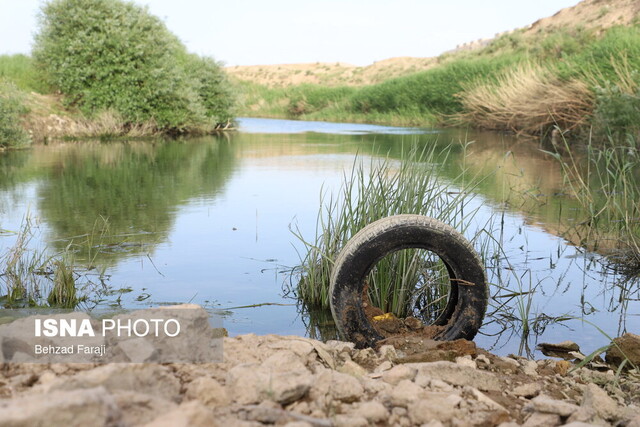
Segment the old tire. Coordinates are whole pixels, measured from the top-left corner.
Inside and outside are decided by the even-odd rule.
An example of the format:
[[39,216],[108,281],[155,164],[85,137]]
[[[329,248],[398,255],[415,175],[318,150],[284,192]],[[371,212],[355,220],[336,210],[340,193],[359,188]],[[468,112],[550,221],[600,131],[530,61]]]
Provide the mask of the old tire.
[[398,215],[381,219],[370,224],[358,232],[344,247],[335,261],[330,284],[330,303],[332,314],[341,338],[355,343],[358,348],[371,347],[383,338],[375,329],[365,314],[362,297],[365,279],[376,263],[386,255],[399,250],[412,248],[425,249],[437,255],[445,265],[449,275],[450,285],[449,298],[444,311],[435,323],[445,328],[434,338],[440,340],[473,339],[481,325],[487,307],[488,291],[484,269],[481,260],[469,242],[453,228],[435,219],[419,215]]

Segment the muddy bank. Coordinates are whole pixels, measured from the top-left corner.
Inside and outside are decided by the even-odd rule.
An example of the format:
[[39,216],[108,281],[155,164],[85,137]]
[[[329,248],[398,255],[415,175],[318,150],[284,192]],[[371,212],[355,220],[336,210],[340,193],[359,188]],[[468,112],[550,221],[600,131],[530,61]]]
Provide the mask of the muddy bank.
[[351,343],[332,341],[325,343],[300,337],[244,335],[224,340],[224,363],[198,364],[165,364],[54,365],[4,364],[0,374],[0,424],[5,426],[61,425],[70,426],[96,425],[115,426],[207,426],[211,425],[240,426],[280,425],[299,426],[419,426],[514,426],[601,425],[640,426],[640,378],[633,372],[617,378],[612,370],[572,369],[571,362],[552,360],[532,361],[517,357],[497,357],[465,341],[444,344],[443,348],[434,347],[422,354],[431,354],[430,361],[421,361],[390,345],[357,351]]

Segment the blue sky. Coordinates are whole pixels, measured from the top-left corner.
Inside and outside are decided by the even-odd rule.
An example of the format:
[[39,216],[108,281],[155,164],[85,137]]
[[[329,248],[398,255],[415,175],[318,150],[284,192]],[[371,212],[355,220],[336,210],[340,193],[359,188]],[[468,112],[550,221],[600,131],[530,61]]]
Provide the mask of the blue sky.
[[[192,52],[213,57],[230,65],[244,65],[313,62],[345,62],[357,65],[367,65],[379,60],[400,56],[430,57],[454,48],[458,44],[481,38],[491,37],[496,33],[523,26],[550,15],[565,7],[576,5],[579,0],[393,0],[211,0],[134,0],[139,4],[148,6],[151,13],[162,18],[170,30],[178,36]],[[29,53],[33,34],[37,31],[36,15],[43,0],[0,0],[0,54],[13,53]]]

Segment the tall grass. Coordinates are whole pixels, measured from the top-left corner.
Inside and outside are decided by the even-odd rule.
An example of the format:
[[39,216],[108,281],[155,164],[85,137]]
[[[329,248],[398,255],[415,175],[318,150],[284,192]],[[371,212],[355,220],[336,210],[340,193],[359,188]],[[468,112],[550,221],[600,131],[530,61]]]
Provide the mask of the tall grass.
[[[102,297],[116,293],[105,284],[106,278],[104,269],[97,269],[95,262],[97,254],[92,249],[95,242],[104,239],[107,226],[106,222],[100,224],[96,221],[96,227],[84,242],[77,243],[71,242],[61,251],[53,252],[47,247],[36,246],[33,241],[37,238],[37,223],[27,214],[20,229],[15,232],[16,238],[14,244],[3,253],[0,253],[0,307],[7,308],[46,307],[72,309],[81,305],[94,306],[102,302]],[[90,259],[79,260],[76,256],[79,244],[89,246]]]
[[[565,186],[569,193],[579,202],[583,209],[582,217],[575,227],[585,228],[586,244],[592,247],[602,246],[609,249],[608,253],[613,267],[629,274],[636,275],[640,274],[640,152],[637,140],[629,134],[624,144],[611,140],[603,145],[590,139],[581,158],[567,149],[564,155],[555,152],[549,154],[555,158],[561,166],[565,180]],[[565,139],[564,144],[568,145]]]
[[585,124],[593,109],[594,103],[593,94],[587,84],[580,80],[562,81],[551,67],[528,63],[512,68],[500,76],[496,81],[467,88],[459,97],[462,103],[464,112],[458,116],[462,121],[472,123],[479,127],[496,130],[504,130],[528,134],[546,134],[556,125],[564,131],[574,129]]
[[24,93],[17,88],[12,82],[0,78],[0,149],[4,147],[20,147],[29,144],[31,139],[27,132],[20,126],[20,119],[28,110],[25,103],[24,97]]
[[[435,145],[420,151],[414,150],[404,156],[402,161],[372,159],[368,166],[360,158],[356,160],[350,173],[346,174],[339,194],[322,192],[317,220],[315,237],[311,241],[298,230],[293,230],[294,234],[305,245],[300,264],[296,269],[296,295],[309,307],[329,308],[329,282],[334,260],[347,241],[361,229],[375,220],[392,215],[412,213],[431,216],[462,230],[476,211],[466,209],[471,197],[465,191],[454,190],[437,179],[438,165],[443,164],[450,152],[450,146],[442,149]],[[398,316],[417,313],[430,318],[436,317],[438,308],[446,303],[446,288],[448,281],[443,279],[444,265],[433,255],[427,256],[423,250],[405,250],[388,255],[375,266],[368,279],[368,294],[372,304],[386,312],[392,312]]]
[[32,58],[26,55],[19,54],[13,55],[0,55],[0,80],[4,79],[12,82],[20,89],[24,91],[32,91],[40,93],[45,93],[47,89],[41,76],[39,76],[33,64]]
[[456,95],[462,91],[466,82],[480,79],[490,81],[503,69],[517,62],[517,58],[502,56],[497,58],[466,58],[449,61],[437,67],[412,75],[389,80],[379,84],[365,87],[355,93],[351,99],[352,109],[357,112],[366,113],[372,111],[381,112],[391,112],[414,109],[435,114],[446,115],[461,111],[462,105]]

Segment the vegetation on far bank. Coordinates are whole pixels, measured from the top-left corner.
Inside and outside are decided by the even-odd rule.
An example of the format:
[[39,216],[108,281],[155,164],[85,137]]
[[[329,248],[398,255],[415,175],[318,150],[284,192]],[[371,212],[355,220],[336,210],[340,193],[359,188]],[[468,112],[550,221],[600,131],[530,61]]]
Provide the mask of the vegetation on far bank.
[[604,31],[583,28],[543,29],[532,35],[522,30],[503,35],[480,49],[448,53],[437,58],[437,64],[424,71],[366,86],[336,86],[302,85],[286,87],[268,87],[249,82],[242,82],[241,113],[254,116],[298,118],[311,120],[364,121],[388,124],[428,126],[459,124],[490,129],[537,135],[548,135],[554,128],[584,135],[592,128],[601,135],[638,134],[640,118],[640,24],[628,26],[617,26]]
[[[12,114],[0,124],[0,146],[14,146],[24,143],[23,139],[12,137],[13,129],[18,127],[15,117],[16,111],[23,115],[30,101],[29,93],[50,94],[61,94],[63,113],[82,128],[78,135],[94,132],[111,136],[122,134],[145,134],[166,133],[170,134],[205,133],[230,126],[234,117],[234,93],[220,64],[213,59],[189,53],[179,39],[169,31],[160,19],[148,13],[147,8],[119,0],[52,0],[43,5],[39,19],[39,28],[34,40],[32,56],[18,55],[0,56],[0,79],[7,81],[0,88],[0,109],[11,108]],[[18,104],[16,93],[21,91],[23,100]],[[87,125],[95,121],[97,126]],[[112,129],[104,129],[108,123]]]

